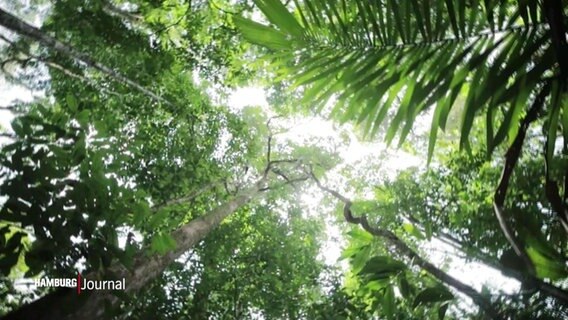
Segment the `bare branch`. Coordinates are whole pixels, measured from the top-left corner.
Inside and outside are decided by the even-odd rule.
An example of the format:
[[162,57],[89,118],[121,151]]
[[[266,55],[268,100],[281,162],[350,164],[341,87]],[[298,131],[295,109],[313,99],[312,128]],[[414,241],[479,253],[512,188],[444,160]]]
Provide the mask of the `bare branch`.
[[[108,94],[113,95],[120,97],[120,94],[110,90],[103,88],[99,88],[96,83],[87,77],[76,73],[68,69],[61,65],[46,59],[38,56],[32,55],[30,53],[19,50],[19,52],[27,57],[27,58],[18,59],[14,58],[6,60],[0,63],[0,67],[4,72],[8,73],[9,72],[5,69],[5,65],[10,62],[16,62],[24,66],[30,61],[35,60],[43,63],[47,66],[54,69],[58,70],[68,76],[79,80],[84,82],[92,87],[102,91]],[[8,41],[7,39],[0,35],[3,40]]]
[[157,34],[159,34],[170,29],[171,28],[179,24],[183,21],[183,19],[187,17],[190,12],[192,8],[191,3],[189,0],[187,9],[186,10],[182,16],[176,21],[160,29],[155,32]]
[[4,36],[0,34],[0,40],[2,40],[7,43],[11,45],[15,45],[15,43],[11,40]]
[[284,186],[289,185],[295,186],[297,183],[304,182],[310,179],[311,178],[308,174],[304,176],[300,176],[295,178],[289,179],[286,182],[269,186],[268,185],[264,187],[259,189],[261,191],[266,191],[276,189],[278,189]]
[[17,137],[13,134],[4,132],[0,132],[0,137],[11,139],[16,139]]
[[281,177],[286,181],[289,182],[290,180],[280,169],[276,168],[272,168],[272,171],[277,175]]
[[[273,120],[279,118],[281,118],[281,116],[273,116],[268,119],[266,125],[267,128],[269,133],[267,141],[267,162],[270,166],[271,160],[271,156],[272,140],[274,135],[275,135],[272,131],[270,125]],[[270,169],[268,165],[266,170]]]
[[144,19],[142,15],[137,12],[133,12],[121,9],[112,4],[110,1],[106,1],[104,5],[103,6],[103,11],[104,11],[109,14],[114,16],[118,16],[124,18],[133,24],[137,24],[143,21]]
[[218,5],[216,4],[214,0],[209,0],[208,2],[216,9],[226,14],[231,15],[239,15],[246,9],[243,9],[237,12],[229,11],[222,8]]

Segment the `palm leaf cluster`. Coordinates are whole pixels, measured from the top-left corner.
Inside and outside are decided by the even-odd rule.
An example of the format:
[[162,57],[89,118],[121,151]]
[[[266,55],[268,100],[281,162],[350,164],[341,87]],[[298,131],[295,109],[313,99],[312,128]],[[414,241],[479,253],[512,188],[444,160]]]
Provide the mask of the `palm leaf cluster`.
[[486,118],[486,134],[489,151],[516,133],[527,106],[546,85],[557,81],[554,49],[551,43],[548,25],[538,1],[424,0],[399,1],[395,0],[294,0],[286,6],[278,0],[254,0],[270,24],[265,24],[237,16],[235,22],[247,40],[270,49],[273,65],[283,79],[291,80],[294,88],[302,86],[305,100],[318,111],[329,103],[333,105],[331,116],[342,121],[355,121],[368,136],[375,136],[385,119],[389,119],[385,138],[390,144],[398,134],[400,143],[407,137],[417,116],[429,108],[434,108],[428,155],[431,156],[439,128],[445,130],[449,114],[458,96],[464,97],[465,103],[461,115],[461,147],[468,147],[469,135],[476,115],[483,111]]

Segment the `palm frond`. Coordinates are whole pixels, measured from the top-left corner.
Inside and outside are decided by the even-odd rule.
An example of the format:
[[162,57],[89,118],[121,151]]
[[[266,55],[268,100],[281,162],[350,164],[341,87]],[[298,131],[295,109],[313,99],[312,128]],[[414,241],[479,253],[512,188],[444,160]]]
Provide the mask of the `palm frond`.
[[[462,118],[460,146],[465,147],[476,115],[482,110],[490,110],[487,114],[487,142],[489,151],[515,133],[517,123],[530,99],[534,98],[535,93],[554,73],[554,55],[546,25],[535,1],[519,0],[480,1],[386,0],[316,0],[294,1],[293,12],[289,11],[279,0],[254,0],[272,25],[262,26],[241,18],[235,21],[245,37],[252,42],[270,48],[279,58],[278,72],[281,78],[291,79],[294,87],[303,87],[305,100],[316,110],[321,110],[329,101],[333,102],[332,116],[342,121],[354,121],[370,136],[375,135],[389,114],[390,118],[385,138],[390,144],[398,134],[400,144],[404,141],[418,115],[429,108],[434,108],[429,148],[429,158],[433,151],[439,129],[445,130],[449,113],[459,95],[466,95]],[[275,40],[257,36],[262,32],[269,35],[268,28],[271,34],[278,34],[278,45],[272,44]]]

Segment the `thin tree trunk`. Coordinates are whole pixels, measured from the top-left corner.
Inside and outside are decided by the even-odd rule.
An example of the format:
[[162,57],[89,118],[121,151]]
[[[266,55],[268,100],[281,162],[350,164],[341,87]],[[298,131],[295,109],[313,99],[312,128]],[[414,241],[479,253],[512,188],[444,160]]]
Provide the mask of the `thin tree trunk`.
[[88,55],[77,50],[71,46],[60,41],[46,34],[39,29],[29,24],[24,21],[0,8],[0,25],[19,34],[30,38],[49,48],[85,64],[90,67],[100,71],[119,82],[127,85],[146,95],[154,100],[164,103],[171,106],[176,106],[171,102],[163,98],[155,93],[145,88],[135,81],[125,76],[119,72],[111,68],[96,61]]
[[[134,293],[142,288],[162,273],[164,269],[184,253],[202,240],[227,217],[246,204],[263,193],[261,188],[266,178],[264,178],[252,187],[242,191],[230,201],[215,208],[205,215],[195,219],[173,232],[172,236],[176,242],[176,248],[164,255],[147,256],[143,250],[134,260],[132,269],[128,270],[121,265],[116,264],[110,268],[108,273],[116,279],[125,279],[125,293]],[[116,304],[120,300],[110,292],[97,291],[85,293],[78,297],[75,291],[65,288],[43,297],[5,316],[4,320],[12,319],[41,320],[81,319],[87,320],[104,318],[105,306]],[[98,278],[97,275],[92,274],[85,277],[93,279]]]

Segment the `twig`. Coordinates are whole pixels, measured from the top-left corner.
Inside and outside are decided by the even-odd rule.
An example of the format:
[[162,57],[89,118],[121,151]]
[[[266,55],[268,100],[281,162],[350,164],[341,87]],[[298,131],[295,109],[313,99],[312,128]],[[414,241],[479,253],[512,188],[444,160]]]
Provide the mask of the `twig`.
[[231,15],[240,15],[245,9],[242,10],[237,12],[229,11],[222,8],[218,5],[216,4],[214,0],[209,0],[208,2],[216,9],[226,14]]
[[277,175],[281,177],[286,181],[289,182],[290,180],[280,169],[276,168],[272,168],[272,171]]
[[188,8],[187,6],[186,10],[182,16],[175,22],[162,28],[154,32],[157,34],[159,34],[181,23],[182,20],[187,17],[188,14],[192,8],[191,3],[191,1],[188,2]]
[[84,82],[92,87],[108,94],[113,95],[118,97],[122,97],[122,95],[114,91],[108,89],[102,88],[99,87],[95,82],[88,78],[88,77],[77,74],[66,68],[56,63],[43,59],[39,59],[38,61],[44,62],[47,66],[58,70],[70,77],[75,78]]
[[14,45],[15,45],[14,41],[11,40],[4,36],[0,34],[0,40],[2,40],[7,43],[13,46]]
[[[15,62],[19,63],[24,66],[27,63],[32,60],[35,60],[43,63],[47,66],[52,68],[58,70],[68,76],[79,80],[84,82],[92,87],[108,94],[120,97],[122,96],[118,93],[104,88],[100,88],[96,83],[87,77],[76,73],[61,65],[38,56],[33,55],[20,49],[16,49],[23,55],[27,56],[27,58],[19,59],[14,58],[3,61],[0,65],[2,70],[8,73],[5,69],[5,65],[9,62]],[[0,34],[0,38],[5,39]]]
[[4,132],[0,132],[0,137],[11,139],[16,139],[17,137],[13,134]]

